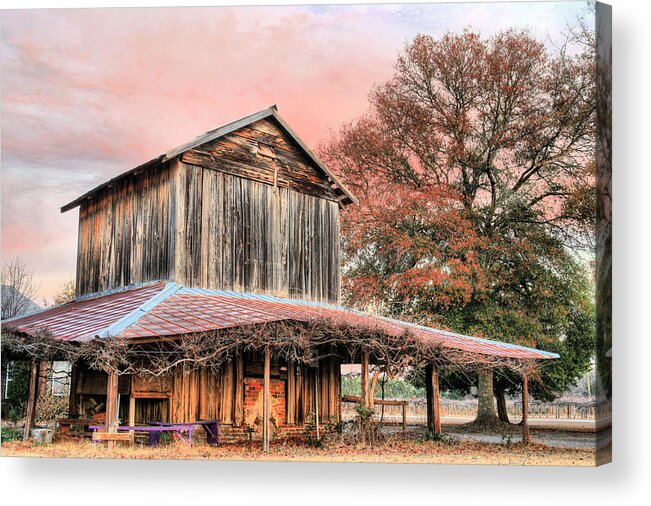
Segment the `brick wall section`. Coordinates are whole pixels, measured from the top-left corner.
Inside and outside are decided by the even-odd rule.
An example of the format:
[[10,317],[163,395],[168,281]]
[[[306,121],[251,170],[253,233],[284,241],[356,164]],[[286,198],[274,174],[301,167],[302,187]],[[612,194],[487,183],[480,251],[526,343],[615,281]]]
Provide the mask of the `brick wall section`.
[[[262,433],[261,429],[253,432],[247,432],[246,427],[235,427],[231,425],[222,425],[220,429],[220,442],[228,444],[229,443],[252,441],[258,442],[262,440]],[[303,441],[307,438],[308,434],[304,426],[292,426],[284,425],[277,428],[272,435],[272,440],[282,440],[286,439]],[[316,436],[316,431],[312,429],[311,436],[314,440]],[[198,438],[203,438],[202,433]]]
[[[248,426],[260,431],[262,430],[263,404],[263,390],[264,386],[262,378],[244,378],[244,423]],[[276,428],[285,425],[286,416],[285,411],[286,407],[285,396],[285,381],[278,379],[271,379],[270,386],[271,407],[270,412],[272,418],[275,422]],[[272,433],[274,429],[272,422]]]

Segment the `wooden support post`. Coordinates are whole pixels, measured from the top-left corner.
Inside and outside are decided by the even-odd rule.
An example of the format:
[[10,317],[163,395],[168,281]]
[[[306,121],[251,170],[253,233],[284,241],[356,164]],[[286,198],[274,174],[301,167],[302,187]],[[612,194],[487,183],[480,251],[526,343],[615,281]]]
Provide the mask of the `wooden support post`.
[[286,424],[292,425],[296,423],[296,388],[295,384],[296,376],[296,370],[294,361],[289,360],[287,364],[287,386],[286,409]]
[[437,364],[432,363],[427,366],[425,371],[426,381],[427,407],[427,426],[429,431],[437,434],[441,433],[440,404],[439,375]]
[[69,397],[68,417],[73,417],[77,415],[79,410],[78,411],[77,389],[79,373],[79,369],[77,365],[73,363],[71,370],[70,388]]
[[374,409],[375,403],[375,393],[380,373],[379,369],[376,369],[373,376],[371,380],[371,384],[368,393],[368,406],[372,409]]
[[[107,371],[108,377],[107,385],[106,408],[106,432],[113,433],[117,433],[118,419],[117,421],[118,413],[118,373],[111,371]],[[111,448],[115,446],[115,441],[108,441],[108,447]]]
[[28,398],[23,436],[23,440],[26,441],[30,439],[31,435],[31,430],[34,425],[35,420],[36,406],[38,398],[39,376],[40,365],[39,361],[32,359],[30,368],[29,385]]
[[239,427],[243,426],[244,416],[244,358],[242,352],[241,352],[236,355],[235,362],[235,383],[234,416],[233,418],[235,426]]
[[314,384],[315,390],[314,396],[315,402],[315,415],[316,437],[318,442],[320,439],[320,423],[319,425],[320,420],[319,407],[320,399],[319,392],[320,380],[320,376],[318,364],[318,360],[317,362],[316,371]]
[[[128,424],[132,427],[135,426],[135,417],[136,403],[136,399],[133,395],[132,391],[129,398],[129,420]],[[131,430],[129,433],[131,436],[132,445],[135,441],[135,431]]]
[[402,429],[403,435],[406,434],[407,430],[407,403],[406,401],[402,403]]
[[523,437],[523,443],[527,445],[530,441],[530,438],[528,416],[528,399],[529,395],[528,390],[528,377],[526,373],[523,375],[522,394],[522,415]]
[[263,403],[263,451],[268,452],[270,448],[270,392],[270,350],[268,344],[265,348],[264,367]]
[[369,354],[366,350],[362,353],[361,374],[361,393],[362,405],[366,407],[370,406],[369,397],[369,387],[368,383],[369,379]]

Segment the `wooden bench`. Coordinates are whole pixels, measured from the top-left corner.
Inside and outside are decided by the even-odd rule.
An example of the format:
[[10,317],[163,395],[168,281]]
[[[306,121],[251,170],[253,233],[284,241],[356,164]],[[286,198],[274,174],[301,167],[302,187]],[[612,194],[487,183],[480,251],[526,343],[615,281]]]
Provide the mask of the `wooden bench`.
[[[187,433],[187,444],[192,447],[192,436],[194,429],[194,425],[188,425],[184,426],[178,425],[169,425],[163,426],[159,425],[153,426],[120,426],[116,427],[116,432],[106,433],[106,425],[96,425],[88,427],[94,431],[93,436],[93,442],[96,442],[96,434],[103,434],[99,437],[105,439],[98,439],[97,442],[102,441],[117,441],[109,438],[112,436],[127,436],[129,440],[133,440],[135,431],[148,432],[148,445],[152,447],[158,446],[160,442],[160,436],[162,432],[170,432],[178,434],[185,432]],[[120,438],[119,441],[123,441],[128,440]],[[127,431],[126,435],[123,431]]]
[[134,436],[132,432],[112,433],[108,432],[104,432],[94,431],[92,437],[93,443],[102,442],[128,442],[132,447],[135,443],[134,440]]
[[200,426],[205,430],[207,442],[211,446],[219,446],[219,432],[220,424],[219,420],[200,420],[198,421],[177,423],[159,422],[155,421],[147,423],[152,426],[160,426],[164,427],[179,426],[185,427],[194,426]]

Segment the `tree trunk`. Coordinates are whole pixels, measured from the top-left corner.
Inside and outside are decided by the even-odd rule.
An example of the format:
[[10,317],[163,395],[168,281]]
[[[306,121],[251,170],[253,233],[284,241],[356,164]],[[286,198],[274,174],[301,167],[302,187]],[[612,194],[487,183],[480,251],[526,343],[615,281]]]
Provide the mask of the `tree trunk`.
[[496,398],[497,402],[497,410],[498,418],[503,422],[510,423],[507,410],[505,397],[505,393],[504,389],[496,385],[495,384],[494,390],[494,394]]
[[480,371],[478,374],[478,410],[476,419],[473,423],[477,425],[486,426],[498,426],[500,423],[495,407],[494,399],[493,376],[492,370]]

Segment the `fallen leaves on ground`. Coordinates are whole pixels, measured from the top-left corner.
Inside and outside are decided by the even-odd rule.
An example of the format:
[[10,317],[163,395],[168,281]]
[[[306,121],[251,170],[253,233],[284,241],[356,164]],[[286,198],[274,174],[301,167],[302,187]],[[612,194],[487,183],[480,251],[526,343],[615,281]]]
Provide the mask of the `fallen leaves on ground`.
[[157,448],[152,448],[139,444],[134,447],[118,446],[112,449],[83,440],[57,441],[50,445],[37,445],[30,442],[15,441],[2,443],[1,451],[3,456],[59,458],[57,457],[136,459],[190,459],[256,461],[292,461],[406,463],[470,464],[594,466],[596,456],[594,450],[585,450],[553,448],[538,444],[524,445],[520,443],[505,445],[482,443],[449,439],[442,441],[418,441],[395,438],[380,446],[372,447],[354,446],[334,441],[321,449],[291,442],[273,442],[269,453],[263,453],[260,442],[231,444],[225,444],[219,447],[211,447],[203,443],[197,443],[191,448],[181,441]]

